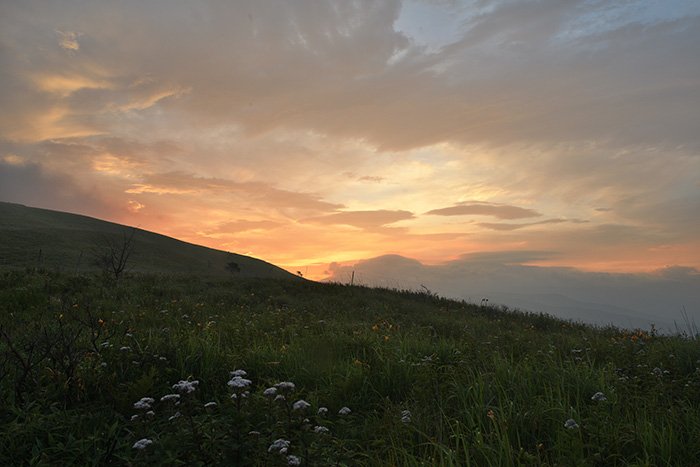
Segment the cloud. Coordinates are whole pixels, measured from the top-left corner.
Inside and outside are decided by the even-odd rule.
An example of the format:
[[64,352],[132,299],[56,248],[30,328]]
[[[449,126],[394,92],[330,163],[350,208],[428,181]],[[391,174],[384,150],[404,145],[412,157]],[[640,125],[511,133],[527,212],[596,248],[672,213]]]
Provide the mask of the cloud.
[[41,207],[51,209],[69,211],[73,210],[75,205],[80,205],[82,213],[94,216],[102,216],[114,214],[118,209],[105,199],[103,194],[94,186],[89,189],[79,187],[76,181],[64,175],[51,173],[44,170],[39,165],[30,163],[9,163],[0,159],[0,200],[22,204],[34,207]]
[[514,223],[477,223],[478,226],[489,229],[493,230],[502,231],[510,231],[530,227],[539,225],[558,224],[570,222],[575,223],[584,223],[588,221],[584,221],[575,219],[549,219],[543,221],[528,223],[512,224]]
[[239,196],[260,204],[280,208],[294,208],[307,211],[324,211],[335,210],[344,206],[324,201],[317,195],[309,193],[295,192],[278,189],[267,184],[259,182],[238,182],[231,180],[213,177],[201,177],[183,172],[169,172],[145,175],[140,183],[135,183],[125,192],[135,194],[149,193],[161,195],[168,194],[173,195],[210,193],[227,196]]
[[59,44],[63,49],[71,51],[77,51],[80,49],[80,45],[78,41],[78,38],[81,34],[77,32],[69,32],[56,31],[59,36]]
[[413,213],[401,210],[376,210],[374,211],[345,211],[322,216],[303,219],[302,222],[330,225],[348,225],[368,230],[372,230],[386,226],[402,220],[414,219]]
[[558,317],[602,325],[613,324],[625,327],[648,327],[653,323],[667,331],[675,331],[674,321],[682,322],[681,311],[685,308],[692,319],[700,319],[700,271],[694,268],[672,267],[654,274],[625,274],[591,273],[568,268],[550,268],[522,265],[531,260],[552,256],[551,252],[514,251],[510,252],[486,252],[464,256],[457,260],[430,266],[409,258],[393,255],[374,258],[349,265],[332,264],[328,269],[332,281],[347,282],[352,271],[355,275],[355,283],[421,290],[423,286],[444,296],[468,300],[478,304],[482,298],[489,298],[489,304],[500,304],[538,312],[546,312]]
[[236,219],[238,220],[229,221],[217,224],[215,228],[209,233],[236,233],[254,230],[270,230],[285,225],[281,223],[267,220],[258,220]]
[[380,183],[386,179],[384,177],[376,176],[363,176],[358,178],[359,181],[370,182],[376,183]]
[[503,219],[517,219],[543,216],[542,214],[534,210],[509,205],[478,202],[463,202],[456,205],[444,208],[436,209],[427,212],[428,215],[452,216],[471,215],[491,216]]

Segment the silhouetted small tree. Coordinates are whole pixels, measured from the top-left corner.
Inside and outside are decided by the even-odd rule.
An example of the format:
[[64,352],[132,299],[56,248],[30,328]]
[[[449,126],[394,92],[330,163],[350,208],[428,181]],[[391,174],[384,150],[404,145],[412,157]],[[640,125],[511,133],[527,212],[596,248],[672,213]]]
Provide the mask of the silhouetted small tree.
[[132,228],[129,232],[124,231],[120,240],[106,236],[96,256],[96,263],[102,269],[105,274],[112,275],[116,281],[127,268],[134,250],[134,238],[136,229]]

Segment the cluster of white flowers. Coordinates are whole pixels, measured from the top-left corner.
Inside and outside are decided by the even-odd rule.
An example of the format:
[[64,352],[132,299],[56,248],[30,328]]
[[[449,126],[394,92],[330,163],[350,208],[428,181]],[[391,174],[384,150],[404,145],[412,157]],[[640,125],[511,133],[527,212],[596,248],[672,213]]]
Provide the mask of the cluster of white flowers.
[[569,419],[564,423],[564,427],[571,430],[574,429],[579,428],[579,426],[576,421],[572,419]]
[[318,425],[320,426],[314,426],[314,432],[318,434],[324,434],[329,433],[329,429],[327,427]]
[[246,379],[241,376],[234,376],[229,380],[227,384],[228,386],[234,389],[244,389],[251,385],[252,381],[248,379]]
[[182,416],[181,415],[181,414],[178,410],[173,416],[169,417],[168,421],[172,421]]
[[276,390],[282,391],[291,392],[295,390],[295,385],[293,382],[287,381],[282,381],[284,382],[277,383],[274,387],[278,389]]
[[152,408],[151,406],[155,401],[156,400],[150,397],[143,397],[138,401],[133,404],[133,408],[140,410],[148,410]]
[[212,401],[205,404],[204,403],[204,407],[208,409],[209,408],[215,408],[218,404],[216,402]]
[[230,377],[235,377],[237,376],[242,377],[247,376],[247,372],[245,370],[241,369],[238,369],[230,372]]
[[328,409],[325,407],[320,407],[317,412],[317,413],[319,416],[323,416],[327,414],[328,413]]
[[199,384],[198,380],[189,381],[181,380],[172,386],[173,389],[182,394],[188,394],[194,392]]
[[299,400],[293,403],[292,408],[294,410],[303,410],[307,409],[312,406],[309,403],[302,399]]
[[153,443],[152,439],[143,438],[134,443],[132,447],[133,449],[142,450]]
[[277,388],[273,387],[269,387],[263,391],[263,396],[270,398],[271,398],[277,395]]
[[236,400],[240,398],[242,399],[249,398],[247,397],[251,394],[250,393],[249,391],[244,391],[240,393],[233,393],[230,397],[232,398],[230,399]]
[[405,424],[407,424],[411,422],[412,420],[412,415],[410,411],[408,410],[403,410],[401,413],[401,422]]
[[288,465],[293,466],[297,466],[301,465],[301,458],[300,458],[297,456],[292,455],[288,455],[287,458]]
[[274,441],[268,448],[268,452],[273,453],[286,454],[290,445],[290,441],[281,438]]
[[343,407],[339,410],[338,414],[343,416],[348,415],[351,413],[351,409],[347,407]]
[[598,402],[599,401],[607,401],[607,397],[601,392],[596,392],[591,398],[591,400]]
[[179,394],[168,394],[161,397],[160,401],[163,402],[177,402],[181,399]]
[[118,350],[125,352],[127,352],[131,350],[132,349],[128,346],[123,346]]

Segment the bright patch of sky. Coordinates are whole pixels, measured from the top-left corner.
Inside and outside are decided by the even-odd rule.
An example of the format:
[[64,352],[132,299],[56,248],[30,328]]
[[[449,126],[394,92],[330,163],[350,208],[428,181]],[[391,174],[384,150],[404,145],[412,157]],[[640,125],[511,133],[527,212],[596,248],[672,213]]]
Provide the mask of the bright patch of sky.
[[448,1],[432,1],[408,0],[403,3],[400,14],[394,25],[395,30],[402,33],[414,41],[416,45],[423,46],[430,52],[435,52],[443,47],[459,40],[463,33],[465,20],[470,16],[474,15],[477,11],[470,3],[466,4]]
[[596,0],[583,3],[581,8],[591,10],[574,18],[569,24],[565,25],[557,39],[570,40],[600,34],[634,24],[649,25],[666,22],[670,22],[685,18],[700,16],[700,2],[696,1],[678,0],[635,0],[620,2],[612,2]]

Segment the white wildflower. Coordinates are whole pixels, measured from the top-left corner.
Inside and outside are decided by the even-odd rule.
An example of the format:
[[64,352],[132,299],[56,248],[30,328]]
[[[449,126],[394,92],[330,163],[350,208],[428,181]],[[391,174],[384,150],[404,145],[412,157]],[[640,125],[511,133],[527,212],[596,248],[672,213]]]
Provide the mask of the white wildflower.
[[230,380],[228,381],[227,385],[232,388],[235,389],[241,389],[246,388],[252,384],[252,380],[246,379],[240,376],[235,376]]
[[317,413],[319,416],[323,416],[327,414],[328,413],[328,409],[325,407],[320,407],[317,412]]
[[318,434],[324,434],[329,433],[329,429],[327,427],[318,425],[320,426],[314,426],[314,432]]
[[248,432],[248,435],[255,436],[259,436],[262,434],[258,431],[254,430]]
[[281,438],[276,440],[269,446],[268,451],[268,452],[285,453],[287,453],[286,452],[290,445],[290,441]]
[[245,370],[241,369],[238,369],[230,372],[230,377],[237,377],[235,376],[242,377],[247,376],[247,372]]
[[208,409],[209,408],[215,408],[218,404],[216,402],[212,401],[205,404],[204,407]]
[[405,424],[407,424],[411,422],[412,420],[412,415],[410,411],[408,410],[403,410],[401,413],[401,422]]
[[351,409],[347,407],[343,407],[339,410],[338,414],[341,415],[347,415],[351,413]]
[[273,397],[277,395],[277,388],[273,387],[269,387],[263,391],[263,395],[266,397]]
[[133,405],[134,408],[140,410],[147,410],[151,408],[151,403],[152,405],[155,401],[156,400],[150,397],[143,397]]
[[155,412],[152,410],[150,410],[146,412],[145,415],[149,417],[153,417],[155,416]]
[[131,416],[130,420],[133,422],[137,420],[139,417],[139,415],[134,415],[132,416]]
[[607,397],[601,392],[596,392],[591,398],[591,400],[598,402],[599,401],[607,401]]
[[181,414],[178,410],[173,416],[169,417],[168,421],[172,421],[182,416],[181,415]]
[[569,419],[565,422],[564,427],[571,430],[572,429],[580,428],[576,421],[572,419]]
[[127,352],[131,350],[132,349],[128,346],[123,346],[118,350],[125,352]]
[[292,405],[293,410],[303,410],[307,409],[312,406],[309,403],[302,399],[295,402],[294,401],[293,407]]
[[161,397],[160,401],[163,402],[175,402],[179,401],[181,395],[177,394],[168,394]]
[[277,402],[284,402],[286,400],[285,396],[279,394],[275,397],[274,401]]
[[295,384],[292,382],[288,381],[284,381],[279,383],[278,382],[275,386],[278,390],[285,391],[290,391],[290,392],[295,390]]
[[108,366],[106,362],[102,362],[100,365],[101,367],[106,368]]
[[131,447],[134,449],[142,450],[153,443],[153,441],[149,439],[145,438],[139,440]]
[[287,457],[288,465],[293,466],[297,466],[301,465],[301,460],[299,457],[292,455],[288,455]]
[[197,386],[200,384],[198,380],[189,381],[181,380],[172,386],[173,389],[182,394],[188,394],[195,391]]

